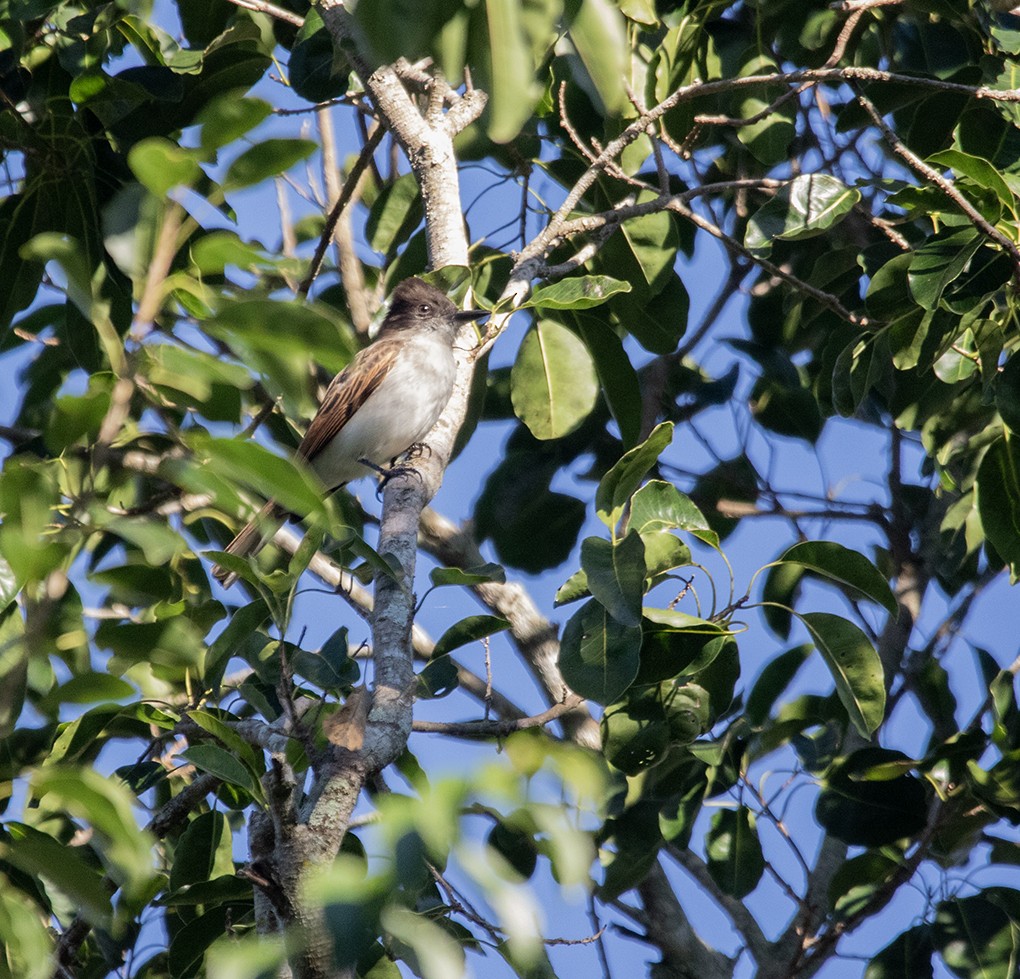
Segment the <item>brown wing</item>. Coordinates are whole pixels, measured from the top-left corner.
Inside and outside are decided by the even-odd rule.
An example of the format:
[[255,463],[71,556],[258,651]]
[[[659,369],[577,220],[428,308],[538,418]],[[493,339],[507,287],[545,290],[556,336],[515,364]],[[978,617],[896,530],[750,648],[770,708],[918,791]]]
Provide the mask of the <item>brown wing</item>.
[[297,456],[310,461],[333,439],[380,384],[391,364],[396,344],[381,338],[359,353],[350,364],[339,373],[330,384],[318,411],[309,426],[297,450]]

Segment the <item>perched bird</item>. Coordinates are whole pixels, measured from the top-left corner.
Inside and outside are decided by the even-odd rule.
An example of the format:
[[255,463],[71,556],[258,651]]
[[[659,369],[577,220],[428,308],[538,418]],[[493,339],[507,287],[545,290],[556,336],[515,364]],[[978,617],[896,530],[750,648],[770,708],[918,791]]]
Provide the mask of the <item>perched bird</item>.
[[[421,441],[437,422],[453,391],[456,369],[452,346],[462,323],[488,315],[484,310],[459,310],[442,291],[417,278],[410,278],[397,285],[375,341],[359,353],[331,382],[320,406],[297,450],[297,456],[308,464],[330,492],[379,468]],[[225,548],[228,553],[243,557],[258,553],[270,535],[267,526],[283,518],[285,511],[271,499]],[[213,568],[213,575],[228,588],[238,576],[220,565]]]

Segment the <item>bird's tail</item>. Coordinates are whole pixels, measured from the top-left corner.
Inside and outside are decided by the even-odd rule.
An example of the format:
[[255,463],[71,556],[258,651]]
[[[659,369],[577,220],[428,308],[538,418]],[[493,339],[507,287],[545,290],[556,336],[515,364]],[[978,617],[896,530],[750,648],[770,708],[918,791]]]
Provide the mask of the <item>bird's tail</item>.
[[[260,510],[238,533],[224,549],[228,553],[242,558],[257,555],[273,535],[282,521],[284,510],[273,500],[269,500]],[[213,577],[222,583],[224,588],[229,588],[238,578],[237,574],[217,564],[212,571]]]

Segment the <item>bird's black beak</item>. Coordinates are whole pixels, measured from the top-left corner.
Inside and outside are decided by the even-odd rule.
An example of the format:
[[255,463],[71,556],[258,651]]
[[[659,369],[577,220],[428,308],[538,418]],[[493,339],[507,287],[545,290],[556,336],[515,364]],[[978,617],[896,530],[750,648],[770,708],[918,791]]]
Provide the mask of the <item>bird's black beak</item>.
[[473,321],[483,318],[490,315],[489,311],[477,309],[470,309],[466,310],[458,310],[453,315],[453,319],[458,322]]

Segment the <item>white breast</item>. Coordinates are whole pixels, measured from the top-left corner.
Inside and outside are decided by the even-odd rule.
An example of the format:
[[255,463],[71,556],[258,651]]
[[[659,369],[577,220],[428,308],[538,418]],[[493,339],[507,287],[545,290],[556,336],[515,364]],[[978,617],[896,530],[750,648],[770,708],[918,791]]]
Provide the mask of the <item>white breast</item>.
[[453,353],[448,344],[431,334],[418,335],[408,340],[380,384],[330,443],[317,453],[311,465],[325,485],[332,488],[368,474],[368,470],[357,461],[363,458],[382,466],[425,437],[435,424],[446,405],[452,392],[456,369]]

